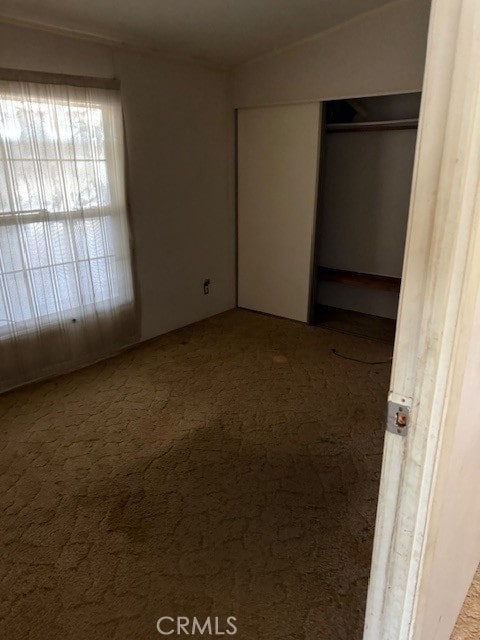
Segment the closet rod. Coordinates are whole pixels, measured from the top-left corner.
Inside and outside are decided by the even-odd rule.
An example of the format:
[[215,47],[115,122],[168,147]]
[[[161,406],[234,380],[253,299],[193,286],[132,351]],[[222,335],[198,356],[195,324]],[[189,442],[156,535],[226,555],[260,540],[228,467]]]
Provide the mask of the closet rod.
[[330,133],[356,132],[369,131],[407,130],[414,130],[418,128],[418,119],[411,119],[405,120],[386,121],[353,123],[329,124],[326,125],[326,131]]

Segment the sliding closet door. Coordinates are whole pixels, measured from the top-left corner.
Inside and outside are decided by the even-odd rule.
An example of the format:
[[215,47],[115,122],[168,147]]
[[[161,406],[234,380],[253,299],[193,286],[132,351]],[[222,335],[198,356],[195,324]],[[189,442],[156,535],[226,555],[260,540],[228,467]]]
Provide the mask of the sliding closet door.
[[316,206],[321,104],[296,105],[238,110],[238,306],[305,322],[308,318]]

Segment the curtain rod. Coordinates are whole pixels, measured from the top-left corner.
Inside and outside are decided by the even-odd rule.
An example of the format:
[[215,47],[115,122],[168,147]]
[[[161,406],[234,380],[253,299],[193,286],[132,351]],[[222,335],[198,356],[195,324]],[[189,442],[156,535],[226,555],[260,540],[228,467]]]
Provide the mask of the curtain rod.
[[30,82],[46,84],[67,85],[79,87],[97,88],[101,89],[118,90],[120,87],[120,81],[115,78],[107,78],[71,75],[27,70],[0,68],[0,80],[24,82]]

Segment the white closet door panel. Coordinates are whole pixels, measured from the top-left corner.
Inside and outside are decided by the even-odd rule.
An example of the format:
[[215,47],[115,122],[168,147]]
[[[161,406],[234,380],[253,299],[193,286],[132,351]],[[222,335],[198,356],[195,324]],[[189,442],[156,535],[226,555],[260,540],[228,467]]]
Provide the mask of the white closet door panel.
[[238,110],[238,306],[306,322],[309,306],[317,185],[321,104],[307,104]]

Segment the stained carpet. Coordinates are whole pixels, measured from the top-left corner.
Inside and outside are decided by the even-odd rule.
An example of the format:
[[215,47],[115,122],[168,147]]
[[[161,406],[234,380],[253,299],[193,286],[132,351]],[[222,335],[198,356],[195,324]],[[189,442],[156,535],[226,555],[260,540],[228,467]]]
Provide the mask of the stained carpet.
[[369,365],[337,357],[331,352],[369,361],[389,361],[390,345],[248,312],[235,310],[161,337],[92,367],[5,394],[0,399],[1,530],[0,637],[9,640],[129,640],[160,638],[155,625],[159,616],[236,617],[239,640],[353,640],[361,638],[383,442],[384,410],[390,365]]

